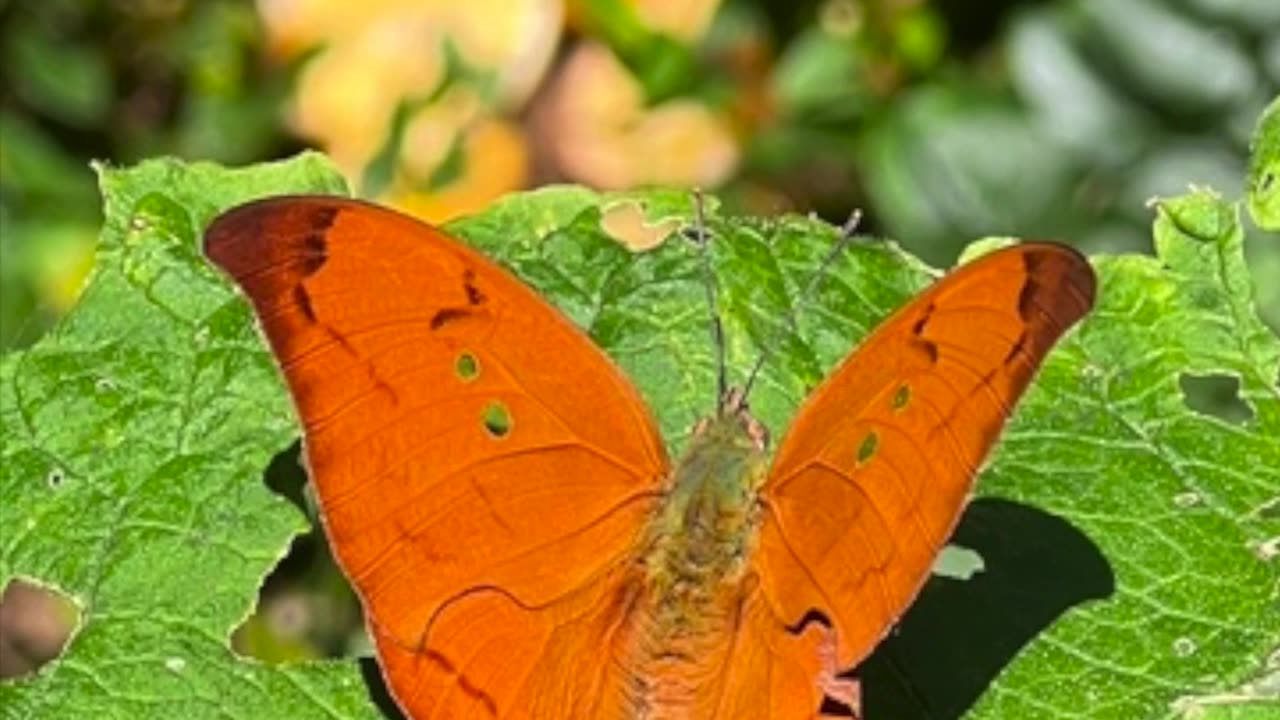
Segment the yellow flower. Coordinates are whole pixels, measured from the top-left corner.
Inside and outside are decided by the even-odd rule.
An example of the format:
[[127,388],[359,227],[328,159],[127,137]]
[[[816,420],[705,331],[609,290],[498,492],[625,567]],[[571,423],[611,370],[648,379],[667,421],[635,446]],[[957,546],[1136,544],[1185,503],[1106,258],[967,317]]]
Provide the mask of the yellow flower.
[[389,202],[429,221],[438,223],[455,217],[480,211],[498,197],[527,184],[529,157],[525,136],[516,124],[492,118],[487,118],[466,129],[460,138],[461,172],[453,181],[437,189],[424,191],[402,186],[395,188],[384,198]]
[[563,171],[575,179],[601,188],[623,188],[654,184],[709,187],[722,183],[735,169],[739,160],[739,149],[727,122],[695,99],[678,98],[645,109],[643,89],[614,56],[601,45],[588,43],[580,46],[568,60],[556,82],[551,99],[540,120],[540,138]]
[[[480,193],[489,192],[495,196],[522,187],[527,177],[528,154],[522,133],[498,115],[519,109],[545,73],[559,41],[563,17],[563,0],[367,0],[358,4],[338,0],[259,0],[260,10],[281,52],[296,52],[318,45],[322,47],[301,73],[290,116],[299,133],[318,142],[356,185],[391,139],[392,120],[403,103],[431,102],[415,111],[406,128],[388,198],[400,198],[436,218],[452,215],[451,202],[472,207]],[[461,155],[457,174],[435,188],[441,176],[449,174],[443,163],[456,161],[455,150]],[[456,54],[466,72],[449,78],[449,48]],[[471,156],[472,152],[505,152],[502,160]]]
[[642,23],[652,29],[688,43],[692,43],[703,35],[710,23],[719,4],[719,0],[632,0],[636,13]]

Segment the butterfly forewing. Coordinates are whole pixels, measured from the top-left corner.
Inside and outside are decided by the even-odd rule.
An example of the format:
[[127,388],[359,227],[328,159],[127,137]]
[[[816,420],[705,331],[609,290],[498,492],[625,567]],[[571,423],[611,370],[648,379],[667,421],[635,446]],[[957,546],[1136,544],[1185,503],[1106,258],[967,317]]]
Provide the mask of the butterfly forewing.
[[[655,424],[631,384],[583,334],[537,295],[489,260],[424,224],[388,210],[338,198],[277,198],[244,205],[218,218],[206,232],[205,251],[249,296],[291,389],[304,430],[307,461],[336,557],[361,596],[395,696],[413,717],[522,717],[543,654],[560,647],[588,653],[607,629],[577,619],[625,596],[629,579],[614,571],[631,554],[667,475],[667,461]],[[540,717],[571,717],[564,706]],[[565,690],[543,704],[564,702]]]
[[809,397],[781,442],[760,497],[765,511],[755,562],[765,592],[782,623],[794,623],[816,609],[836,628],[839,666],[849,668],[869,652],[915,596],[958,519],[977,472],[1023,391],[1057,339],[1092,307],[1096,281],[1087,261],[1074,251],[1055,244],[1029,243],[993,252],[949,274],[887,319]]

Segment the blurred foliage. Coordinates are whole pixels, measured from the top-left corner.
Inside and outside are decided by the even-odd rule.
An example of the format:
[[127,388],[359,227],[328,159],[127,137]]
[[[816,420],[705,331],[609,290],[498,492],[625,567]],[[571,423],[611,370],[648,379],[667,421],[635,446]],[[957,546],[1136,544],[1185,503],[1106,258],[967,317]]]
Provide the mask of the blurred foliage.
[[[945,264],[967,239],[992,233],[1065,238],[1096,251],[1142,248],[1147,199],[1202,183],[1236,198],[1244,194],[1246,150],[1255,119],[1280,86],[1280,5],[1271,0],[1009,0],[977,6],[956,0],[806,0],[785,4],[751,0],[370,0],[357,4],[323,0],[91,0],[11,1],[0,4],[4,83],[0,116],[1,346],[25,345],[67,306],[80,286],[98,220],[87,159],[124,163],[165,153],[237,163],[283,156],[308,143],[324,148],[363,194],[438,221],[475,211],[508,191],[563,179],[611,189],[654,184],[715,187],[735,210],[764,214],[808,209],[837,222],[854,207],[865,210],[865,227],[899,239],[927,259]],[[1280,324],[1280,245],[1249,243],[1266,316]]]
[[1280,231],[1280,97],[1276,97],[1259,120],[1251,147],[1248,198],[1248,204],[1252,218],[1259,227],[1272,231]]
[[35,339],[75,298],[90,261],[90,250],[101,221],[96,188],[88,163],[94,158],[121,164],[164,153],[243,163],[296,150],[301,145],[281,130],[278,109],[289,91],[291,71],[287,66],[273,66],[261,50],[263,38],[255,7],[249,2],[106,1],[56,0],[38,2],[0,2],[0,102],[0,347],[23,345]]
[[[360,194],[439,221],[476,211],[507,191],[564,180],[610,189],[654,185],[713,187],[734,212],[770,215],[789,210],[812,211],[836,223],[860,207],[865,229],[893,237],[927,260],[947,265],[967,240],[986,235],[1054,236],[1093,251],[1147,250],[1148,199],[1205,184],[1236,200],[1271,174],[1246,168],[1247,149],[1258,118],[1280,88],[1280,4],[1273,0],[796,0],[786,4],[760,0],[315,0],[0,0],[0,348],[27,345],[76,299],[100,222],[90,159],[126,164],[163,153],[242,164],[283,156],[309,144],[329,152]],[[352,617],[349,597],[325,610],[330,570],[297,570],[315,611],[269,610],[239,632],[238,641],[276,658],[331,652],[356,633],[305,630],[262,634],[261,617],[295,624],[297,615]],[[1245,242],[1263,314],[1280,327],[1280,244],[1273,236]]]

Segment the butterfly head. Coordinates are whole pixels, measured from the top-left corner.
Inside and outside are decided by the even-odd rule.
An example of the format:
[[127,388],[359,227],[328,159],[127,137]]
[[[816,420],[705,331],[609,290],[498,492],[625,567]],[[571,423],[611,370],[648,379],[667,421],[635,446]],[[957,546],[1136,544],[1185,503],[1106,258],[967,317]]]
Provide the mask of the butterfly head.
[[725,432],[726,427],[730,428],[729,432],[745,440],[755,450],[762,453],[767,450],[769,442],[769,429],[751,414],[745,391],[737,387],[729,387],[719,400],[716,416],[701,419],[695,426],[693,432],[695,438],[704,437],[710,433]]

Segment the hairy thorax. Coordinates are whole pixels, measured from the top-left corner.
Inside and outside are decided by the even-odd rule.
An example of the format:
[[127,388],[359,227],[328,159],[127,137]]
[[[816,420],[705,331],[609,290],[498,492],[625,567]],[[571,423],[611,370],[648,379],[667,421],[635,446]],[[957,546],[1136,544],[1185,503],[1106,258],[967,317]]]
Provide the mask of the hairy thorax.
[[626,689],[632,717],[645,720],[710,716],[738,626],[738,615],[753,583],[746,566],[757,523],[753,497],[765,470],[763,445],[741,418],[710,419],[699,428],[675,473],[674,482],[651,536],[643,562],[646,588],[633,612],[622,659],[630,677]]

